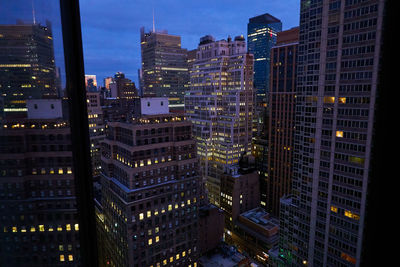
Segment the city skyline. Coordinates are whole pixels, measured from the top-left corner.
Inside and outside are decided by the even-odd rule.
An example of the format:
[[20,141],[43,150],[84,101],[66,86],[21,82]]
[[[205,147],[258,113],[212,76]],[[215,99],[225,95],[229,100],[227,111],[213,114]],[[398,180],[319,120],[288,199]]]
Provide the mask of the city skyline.
[[[133,2],[125,1],[119,1],[113,4],[113,8],[109,9],[110,0],[98,1],[89,0],[80,2],[81,6],[82,37],[84,51],[85,73],[97,75],[99,84],[103,86],[103,78],[110,76],[114,73],[120,71],[137,84],[138,80],[137,71],[140,67],[141,58],[140,53],[140,27],[145,27],[145,31],[151,31],[153,27],[153,8],[154,6],[155,30],[167,30],[169,34],[181,36],[182,40],[182,48],[190,50],[197,48],[200,37],[211,34],[217,39],[225,39],[229,36],[244,35],[247,41],[247,25],[249,18],[268,12],[283,22],[283,30],[298,26],[300,1],[294,0],[284,1],[275,0],[266,2],[262,1],[223,1],[204,3],[198,3],[190,1],[161,1],[155,5],[153,1],[137,1]],[[171,10],[175,11],[176,16],[171,17]],[[118,27],[115,27],[115,18],[119,21]],[[205,22],[204,17],[209,18]]]

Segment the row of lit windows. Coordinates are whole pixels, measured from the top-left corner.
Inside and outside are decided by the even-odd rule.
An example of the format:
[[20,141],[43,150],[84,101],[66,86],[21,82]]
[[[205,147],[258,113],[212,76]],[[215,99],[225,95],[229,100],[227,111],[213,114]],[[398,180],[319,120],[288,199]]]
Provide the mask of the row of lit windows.
[[11,232],[16,233],[21,232],[19,233],[34,232],[38,232],[36,231],[43,232],[50,232],[57,231],[59,232],[64,230],[65,228],[65,231],[71,231],[73,228],[75,231],[79,231],[79,224],[73,224],[75,225],[67,224],[66,224],[64,228],[62,225],[58,225],[57,227],[53,227],[52,225],[45,227],[45,225],[32,226],[27,228],[28,227],[23,226],[19,227],[15,226],[9,227],[5,226],[3,227],[3,231],[4,233]]

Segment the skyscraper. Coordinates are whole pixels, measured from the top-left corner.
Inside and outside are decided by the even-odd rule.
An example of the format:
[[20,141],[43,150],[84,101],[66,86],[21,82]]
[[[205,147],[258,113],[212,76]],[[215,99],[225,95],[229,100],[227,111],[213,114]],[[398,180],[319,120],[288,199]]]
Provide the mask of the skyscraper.
[[271,50],[271,67],[269,99],[268,109],[269,113],[268,127],[268,150],[267,161],[268,170],[261,179],[261,193],[262,199],[266,204],[266,210],[276,216],[279,215],[280,198],[290,193],[291,187],[293,147],[295,105],[297,54],[299,27],[288,30],[278,32],[276,45]]
[[187,63],[187,50],[181,47],[181,37],[179,36],[168,34],[167,31],[152,31],[145,34],[143,26],[140,31],[141,51],[142,64],[141,73],[141,91],[142,95],[147,96],[168,97],[171,110],[184,110],[184,93],[188,90],[189,74]]
[[136,88],[135,83],[130,80],[130,79],[126,78],[124,73],[120,72],[117,72],[114,76],[113,81],[109,84],[111,93],[111,97],[115,98],[132,99],[138,97],[138,92]]
[[228,167],[239,162],[240,157],[244,154],[249,154],[251,150],[253,107],[253,56],[246,51],[246,44],[243,36],[238,36],[233,39],[216,41],[212,36],[201,37],[191,72],[190,89],[185,98],[185,114],[193,124],[193,134],[197,144],[198,155],[200,159],[202,176],[206,181],[206,185],[210,202],[219,205],[220,191],[220,175],[226,171]]
[[285,260],[297,265],[322,266],[360,266],[365,226],[366,195],[368,190],[371,143],[374,137],[373,130],[381,40],[384,0],[359,1],[301,1],[300,30],[298,53],[298,73],[296,95],[296,128],[294,138],[294,151],[292,196],[281,201],[287,214],[281,217],[282,223],[281,252]]
[[45,26],[38,24],[23,24],[21,21],[14,25],[0,25],[0,94],[3,99],[3,111],[5,117],[26,117],[26,100],[30,98],[35,99],[46,97],[54,97],[58,96],[58,84],[56,81],[56,70],[54,56],[53,39],[51,25],[48,20]]
[[141,101],[142,115],[136,118],[129,123],[117,122],[109,122],[107,136],[102,145],[102,202],[106,235],[105,258],[113,266],[161,266],[165,265],[196,266],[199,253],[198,240],[198,212],[201,180],[199,175],[195,141],[192,138],[191,124],[183,115],[176,116],[168,112],[167,98],[143,98]]
[[282,31],[282,24],[280,20],[267,13],[250,18],[247,27],[247,40],[248,52],[254,55],[254,85],[257,103],[261,104],[267,102],[266,100],[269,89],[270,61],[270,50],[275,45],[277,32]]
[[28,118],[20,119],[9,119],[0,121],[0,201],[1,227],[0,238],[1,248],[0,253],[1,265],[8,266],[80,266],[79,230],[77,205],[75,195],[74,174],[72,158],[70,129],[68,121],[63,116],[61,100],[57,99],[41,99],[39,100],[27,100],[28,110]]

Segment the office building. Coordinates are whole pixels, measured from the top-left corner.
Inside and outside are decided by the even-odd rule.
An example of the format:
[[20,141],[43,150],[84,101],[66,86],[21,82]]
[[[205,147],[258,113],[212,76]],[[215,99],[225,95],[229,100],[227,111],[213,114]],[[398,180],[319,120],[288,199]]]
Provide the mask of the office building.
[[181,47],[181,37],[176,35],[172,35],[165,31],[153,31],[145,33],[143,26],[140,32],[142,67],[140,72],[141,82],[141,92],[143,96],[168,97],[171,111],[178,110],[184,111],[184,93],[188,90],[189,74],[187,63],[187,50]]
[[366,197],[370,180],[369,174],[371,143],[373,139],[375,103],[378,92],[377,87],[384,2],[383,0],[360,1],[301,1],[296,97],[296,108],[293,161],[292,192],[287,219],[293,219],[293,231],[283,231],[282,256],[289,264],[315,266],[361,266],[366,214]]
[[247,52],[244,36],[236,36],[233,41],[230,37],[226,40],[215,41],[213,37],[209,35],[201,38],[191,73],[190,88],[185,97],[185,113],[187,117],[193,124],[193,136],[197,143],[197,149],[200,160],[202,177],[205,178],[209,201],[219,207],[220,189],[220,175],[226,171],[230,166],[238,163],[240,158],[243,154],[250,154],[251,148],[253,109],[253,56]]
[[[108,122],[107,137],[102,144],[102,205],[106,235],[106,246],[104,250],[105,260],[112,266],[161,266],[165,265],[196,266],[199,255],[198,234],[199,193],[200,181],[196,151],[196,144],[192,137],[191,123],[184,116],[166,113],[168,99],[161,100],[157,99],[146,98],[142,100],[141,115],[128,122]],[[153,113],[156,109],[160,113]]]
[[254,85],[257,103],[267,103],[267,95],[269,91],[270,60],[270,50],[275,45],[277,33],[282,30],[282,24],[280,20],[267,13],[250,18],[247,27],[247,40],[248,52],[254,55]]
[[138,97],[138,92],[136,88],[135,83],[130,80],[130,79],[126,78],[124,73],[120,72],[117,72],[114,76],[113,81],[109,84],[111,97],[113,98],[124,99],[133,99]]
[[27,100],[28,112],[28,118],[20,119],[5,119],[0,122],[0,207],[1,221],[0,242],[1,246],[0,255],[3,264],[10,266],[61,266],[80,266],[79,226],[77,216],[71,141],[69,124],[63,115],[61,100],[49,99],[40,99],[38,100]]
[[46,26],[38,24],[26,24],[19,22],[14,25],[0,25],[0,95],[3,99],[3,110],[4,116],[10,118],[21,117],[26,117],[27,112],[26,101],[28,98],[35,99],[57,97],[59,92],[59,85],[56,79],[56,70],[54,56],[53,38],[51,24],[47,21]]
[[93,177],[96,178],[99,176],[101,167],[100,154],[100,143],[105,137],[105,127],[102,107],[101,106],[101,92],[95,92],[87,91],[86,95],[87,97],[87,107],[89,127],[90,149],[91,154],[92,166]]
[[271,50],[271,67],[269,99],[269,112],[268,137],[269,135],[267,162],[268,169],[267,174],[264,178],[265,184],[261,189],[266,198],[262,200],[266,202],[266,210],[275,216],[279,215],[280,198],[285,195],[291,193],[291,186],[294,130],[296,79],[296,63],[299,28],[293,28],[289,30],[282,31],[277,34],[277,40],[276,45]]

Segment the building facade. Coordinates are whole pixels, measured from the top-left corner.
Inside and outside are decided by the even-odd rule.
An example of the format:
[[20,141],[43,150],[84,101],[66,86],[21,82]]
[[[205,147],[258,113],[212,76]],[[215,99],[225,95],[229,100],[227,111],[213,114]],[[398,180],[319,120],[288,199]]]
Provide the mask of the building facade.
[[0,95],[3,99],[3,109],[4,117],[26,117],[27,112],[26,99],[39,99],[45,97],[57,97],[59,92],[59,85],[56,78],[57,77],[54,56],[53,38],[51,24],[48,20],[46,26],[38,24],[24,24],[20,22],[14,25],[0,25]]
[[296,128],[294,137],[293,174],[291,208],[287,216],[292,217],[294,224],[294,231],[285,231],[284,255],[293,265],[326,266],[360,266],[363,243],[366,197],[368,189],[371,142],[373,138],[373,126],[380,54],[382,24],[384,4],[384,0],[356,1],[329,1],[301,1],[300,30],[298,52],[298,73],[296,95]]
[[294,28],[289,30],[278,32],[276,45],[271,50],[271,66],[269,100],[269,104],[268,137],[269,135],[267,162],[268,169],[266,177],[263,179],[265,183],[260,190],[266,190],[261,194],[265,196],[266,210],[275,216],[279,215],[280,198],[285,195],[290,194],[291,188],[293,148],[295,105],[296,79],[296,63],[299,28]]
[[167,31],[152,31],[145,34],[143,26],[140,33],[142,66],[141,71],[141,92],[143,96],[147,96],[168,97],[170,110],[184,110],[184,97],[185,93],[188,89],[189,73],[187,62],[187,50],[181,47],[181,37],[179,36],[168,34]]
[[[0,237],[0,265],[9,266],[37,266],[80,266],[79,226],[75,192],[70,131],[68,120],[64,120],[60,111],[61,100],[43,100],[37,101],[33,100],[28,106],[41,111],[33,114],[28,110],[29,118],[14,120],[1,120],[0,125],[0,215],[1,228]],[[42,113],[53,114],[53,117],[39,118]]]
[[257,103],[267,103],[267,95],[269,91],[270,59],[270,50],[275,45],[277,33],[282,30],[282,24],[280,20],[267,13],[254,17],[250,18],[247,27],[247,42],[248,52],[254,55],[254,85]]
[[219,207],[220,189],[220,176],[230,166],[238,163],[240,158],[244,154],[250,154],[251,148],[253,109],[253,56],[246,51],[246,44],[243,36],[238,36],[233,39],[215,41],[212,36],[206,36],[201,38],[197,51],[196,59],[193,65],[190,82],[190,89],[185,97],[185,114],[193,125],[193,134],[197,144],[198,155],[200,159],[202,176],[205,180],[209,201]]
[[102,144],[102,204],[106,237],[105,260],[112,266],[161,266],[165,265],[174,266],[197,266],[197,261],[200,251],[198,245],[198,214],[201,179],[199,175],[195,141],[191,137],[191,123],[183,117],[170,114],[153,114],[137,117],[132,123],[112,122],[108,123],[107,137]]

